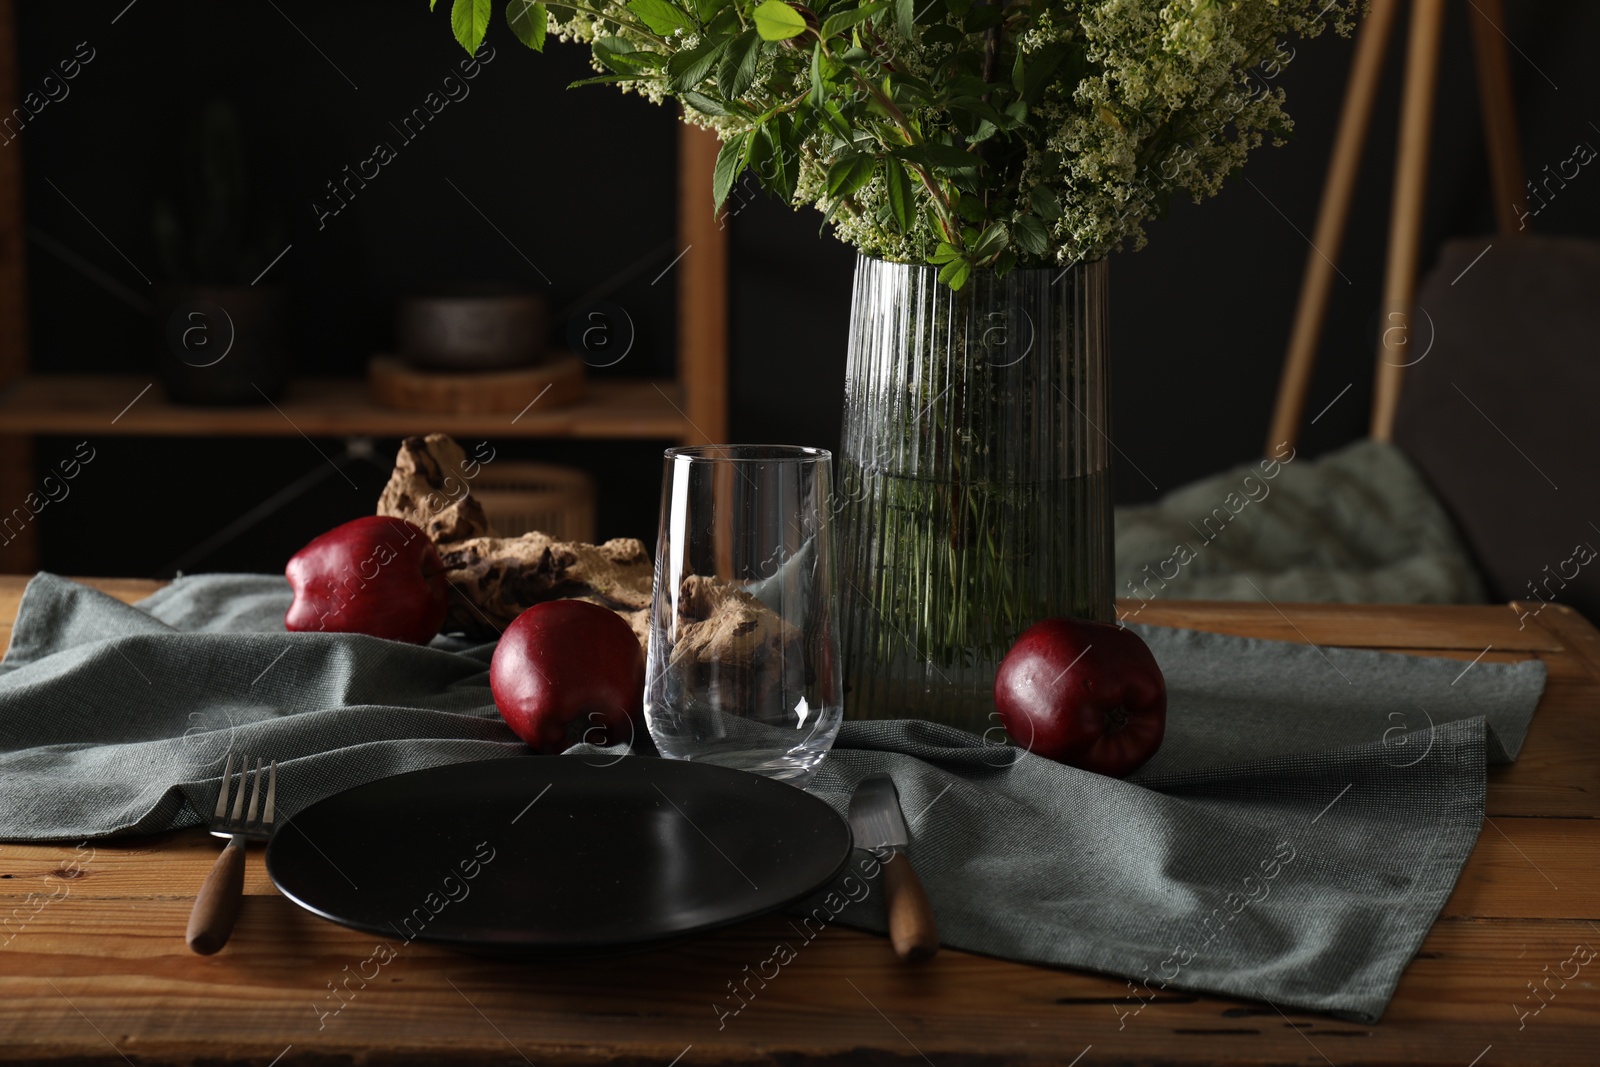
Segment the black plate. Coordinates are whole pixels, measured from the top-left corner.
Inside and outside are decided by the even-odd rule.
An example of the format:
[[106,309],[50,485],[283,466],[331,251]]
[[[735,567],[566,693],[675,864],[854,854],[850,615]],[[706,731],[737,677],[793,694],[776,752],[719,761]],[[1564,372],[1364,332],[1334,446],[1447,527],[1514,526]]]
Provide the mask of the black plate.
[[282,894],[313,913],[342,925],[392,938],[432,942],[467,951],[514,955],[562,955],[644,948],[761,915],[807,897],[832,881],[848,860],[852,837],[844,820],[826,803],[798,789],[757,775],[699,763],[636,756],[601,765],[570,756],[530,756],[443,766],[377,780],[314,803],[280,826],[266,850],[267,872]]

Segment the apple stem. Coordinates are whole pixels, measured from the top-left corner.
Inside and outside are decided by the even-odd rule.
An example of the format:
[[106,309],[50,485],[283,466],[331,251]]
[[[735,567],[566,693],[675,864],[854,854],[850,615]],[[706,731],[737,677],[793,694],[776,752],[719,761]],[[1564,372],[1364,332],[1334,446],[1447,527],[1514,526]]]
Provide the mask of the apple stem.
[[1107,734],[1116,733],[1128,724],[1128,715],[1125,707],[1119,706],[1107,712]]

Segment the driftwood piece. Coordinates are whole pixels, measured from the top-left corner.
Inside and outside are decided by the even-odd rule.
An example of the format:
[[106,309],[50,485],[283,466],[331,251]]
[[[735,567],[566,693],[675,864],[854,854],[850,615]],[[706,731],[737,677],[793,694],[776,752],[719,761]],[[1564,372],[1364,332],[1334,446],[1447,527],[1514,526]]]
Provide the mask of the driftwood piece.
[[679,624],[674,649],[674,659],[692,657],[698,664],[711,665],[732,659],[759,667],[767,658],[780,654],[785,644],[793,638],[793,629],[757,598],[729,583],[702,575],[690,575],[683,579],[678,605]]
[[687,671],[688,685],[717,707],[772,712],[785,686],[798,690],[805,679],[784,676],[805,669],[805,659],[794,646],[801,634],[758,599],[730,583],[707,576],[693,575],[683,578],[677,607],[678,623],[671,661]]
[[[643,647],[647,648],[654,568],[643,542],[628,537],[595,544],[560,541],[539,531],[509,538],[488,535],[489,526],[480,503],[470,494],[471,480],[484,465],[470,460],[448,434],[406,438],[397,457],[395,470],[379,501],[378,513],[410,520],[427,532],[438,548],[453,590],[443,631],[486,640],[495,638],[528,607],[554,599],[578,599],[609,608],[628,622]],[[799,633],[756,598],[725,581],[692,574],[681,587],[674,661],[690,657],[696,677],[741,690],[724,694],[732,706],[747,705],[757,688],[779,684],[774,673],[782,662],[801,662],[789,646]]]
[[536,531],[516,538],[481,537],[438,546],[447,569],[447,576],[458,595],[452,596],[444,629],[486,638],[495,636],[528,607],[544,601],[567,598],[584,600],[612,609],[626,619],[643,645],[647,642],[653,568],[644,544],[636,539],[614,539],[599,545],[560,541]]
[[461,447],[449,435],[434,433],[425,437],[413,436],[404,439],[396,459],[395,469],[380,498],[377,514],[407,520],[422,528],[437,545],[485,536],[491,532],[482,505],[470,492],[471,479],[481,470],[482,464],[475,460],[469,463]]

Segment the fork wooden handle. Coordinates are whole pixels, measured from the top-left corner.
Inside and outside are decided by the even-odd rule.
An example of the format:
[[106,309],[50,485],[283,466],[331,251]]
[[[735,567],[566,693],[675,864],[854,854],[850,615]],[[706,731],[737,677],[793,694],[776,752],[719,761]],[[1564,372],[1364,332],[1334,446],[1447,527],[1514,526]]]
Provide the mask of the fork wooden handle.
[[908,963],[920,963],[931,959],[938,951],[939,939],[930,903],[907,855],[902,851],[896,851],[892,859],[883,866],[888,927],[892,946],[901,960]]
[[221,853],[201,886],[192,910],[186,933],[187,945],[196,953],[208,955],[216,953],[226,944],[231,934],[242,900],[245,857],[244,836],[234,835]]

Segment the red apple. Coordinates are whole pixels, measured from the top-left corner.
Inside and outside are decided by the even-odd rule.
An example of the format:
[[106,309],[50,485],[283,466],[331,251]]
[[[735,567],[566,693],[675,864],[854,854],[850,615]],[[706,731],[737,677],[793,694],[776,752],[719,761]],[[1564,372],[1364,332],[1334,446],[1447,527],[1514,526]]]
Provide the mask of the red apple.
[[368,516],[345,523],[315,538],[289,560],[285,572],[295,596],[285,618],[287,630],[359,633],[425,645],[437,633],[446,616],[449,588],[442,560],[427,534],[409,521],[388,516]]
[[1124,778],[1145,764],[1161,746],[1166,718],[1166,688],[1162,674],[1148,646],[1131,630],[1112,624],[1057,618],[1039,622],[1024,632],[1000,664],[994,686],[995,707],[1011,739],[1039,755],[1096,773]]
[[556,752],[580,740],[602,745],[631,741],[636,723],[642,718],[646,660],[630,625],[610,609],[579,600],[556,600],[534,605],[516,618],[500,638],[491,662],[490,683],[496,706],[511,729],[528,744],[544,752]]

